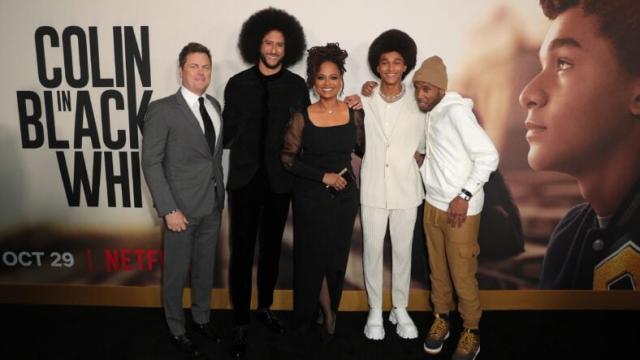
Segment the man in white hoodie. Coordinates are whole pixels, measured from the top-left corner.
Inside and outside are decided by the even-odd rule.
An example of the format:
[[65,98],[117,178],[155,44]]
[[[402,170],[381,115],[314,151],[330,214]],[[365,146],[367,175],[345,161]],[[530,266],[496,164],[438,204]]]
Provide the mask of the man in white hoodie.
[[473,102],[447,89],[448,80],[445,66],[441,58],[434,56],[425,60],[415,73],[413,79],[416,100],[421,111],[427,113],[425,129],[426,137],[426,158],[421,168],[421,172],[426,191],[424,222],[431,273],[431,298],[434,308],[435,319],[424,342],[424,350],[431,354],[439,353],[449,334],[449,312],[455,310],[454,289],[458,299],[458,309],[463,320],[464,328],[452,360],[474,359],[480,350],[479,324],[482,311],[480,306],[478,284],[476,277],[479,248],[477,239],[484,198],[483,186],[498,164],[499,156],[495,146],[479,124],[472,111]]

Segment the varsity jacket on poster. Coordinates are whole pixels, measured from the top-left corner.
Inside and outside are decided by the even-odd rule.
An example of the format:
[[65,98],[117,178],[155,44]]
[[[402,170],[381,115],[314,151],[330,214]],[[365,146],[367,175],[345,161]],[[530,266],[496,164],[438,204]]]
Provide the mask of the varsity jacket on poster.
[[605,228],[600,228],[595,211],[588,203],[581,204],[570,210],[560,222],[552,233],[543,264],[540,287],[546,289],[582,289],[607,290],[622,289],[640,289],[640,182],[638,182]]

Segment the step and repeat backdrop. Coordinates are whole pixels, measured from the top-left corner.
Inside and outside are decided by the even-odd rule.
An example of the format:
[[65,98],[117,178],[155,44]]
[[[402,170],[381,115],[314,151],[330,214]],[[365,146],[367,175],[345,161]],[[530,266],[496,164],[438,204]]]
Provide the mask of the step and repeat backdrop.
[[[308,1],[278,0],[267,3],[261,1],[199,0],[186,2],[162,1],[6,0],[0,6],[1,79],[0,115],[0,287],[22,285],[50,289],[130,287],[157,287],[160,281],[163,255],[161,229],[140,167],[142,134],[140,127],[149,102],[176,92],[180,84],[177,60],[180,49],[191,40],[211,48],[214,72],[208,93],[223,102],[224,85],[231,76],[251,65],[243,63],[236,45],[241,25],[251,14],[270,5],[287,11],[298,18],[305,30],[308,47],[336,41],[349,52],[344,94],[358,93],[363,82],[374,78],[366,62],[370,42],[386,29],[399,28],[413,37],[418,46],[418,63],[436,53],[443,58],[449,70],[450,88],[474,100],[476,115],[501,153],[500,173],[493,176],[487,198],[491,203],[481,237],[479,280],[482,290],[537,290],[542,264],[551,231],[570,208],[583,201],[574,179],[563,174],[531,171],[528,165],[524,123],[526,112],[517,101],[523,86],[539,71],[538,50],[549,24],[536,1],[503,0],[451,1]],[[347,276],[346,289],[363,291],[361,228],[356,220]],[[429,288],[424,236],[419,225],[415,233],[412,280],[416,292]],[[225,211],[219,245],[215,285],[219,290],[228,287],[228,218]],[[278,289],[292,289],[292,225],[290,220],[284,235]],[[391,264],[387,246],[385,258],[385,283],[388,288]],[[304,60],[290,69],[304,77]]]

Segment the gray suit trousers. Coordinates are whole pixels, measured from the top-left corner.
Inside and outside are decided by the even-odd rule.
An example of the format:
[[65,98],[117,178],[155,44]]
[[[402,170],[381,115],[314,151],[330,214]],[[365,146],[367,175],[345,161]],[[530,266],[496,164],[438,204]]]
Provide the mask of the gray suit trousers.
[[191,314],[195,323],[202,324],[209,322],[211,295],[213,284],[214,269],[216,250],[221,222],[221,211],[214,206],[213,212],[203,217],[188,218],[189,223],[185,232],[174,232],[169,230],[164,225],[164,269],[162,282],[163,286],[162,291],[165,316],[170,332],[175,336],[185,334],[185,321],[182,298],[184,288],[187,284],[189,273],[189,265],[191,265],[191,295],[192,303]]

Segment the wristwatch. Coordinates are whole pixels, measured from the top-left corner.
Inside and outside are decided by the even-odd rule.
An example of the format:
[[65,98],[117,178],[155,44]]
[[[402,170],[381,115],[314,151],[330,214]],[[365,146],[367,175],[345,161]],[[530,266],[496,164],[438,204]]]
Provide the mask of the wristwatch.
[[471,197],[472,199],[473,194],[467,190],[463,188],[458,195],[458,197],[459,197],[466,201],[470,201]]

